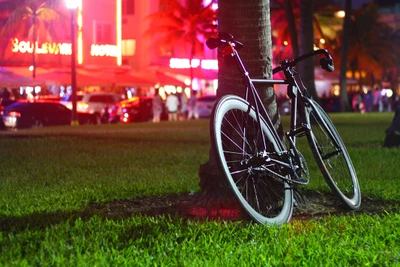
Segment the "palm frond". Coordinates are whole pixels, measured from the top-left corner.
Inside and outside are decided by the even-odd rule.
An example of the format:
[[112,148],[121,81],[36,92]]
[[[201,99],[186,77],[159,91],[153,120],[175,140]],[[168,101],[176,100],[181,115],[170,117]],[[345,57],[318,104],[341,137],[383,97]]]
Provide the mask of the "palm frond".
[[56,10],[46,7],[42,7],[37,10],[36,15],[42,20],[47,22],[58,21],[60,20],[61,16]]
[[[217,26],[212,24],[214,13],[209,7],[204,7],[201,0],[186,0],[183,5],[180,1],[174,0],[166,0],[166,5],[168,9],[153,13],[145,18],[149,21],[150,27],[145,31],[144,36],[153,38],[151,45],[153,48],[157,45],[177,50],[195,51],[198,53],[203,50],[197,48],[202,45],[199,40],[204,39],[204,36],[209,36]],[[184,49],[181,47],[183,46],[187,47]],[[195,45],[195,48],[190,48]],[[197,36],[203,36],[200,38]]]

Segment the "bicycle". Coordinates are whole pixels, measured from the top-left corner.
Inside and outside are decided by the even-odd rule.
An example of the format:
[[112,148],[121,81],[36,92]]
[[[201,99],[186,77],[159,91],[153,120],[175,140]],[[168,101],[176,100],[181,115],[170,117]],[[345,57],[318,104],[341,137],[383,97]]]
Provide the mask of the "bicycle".
[[[306,58],[321,55],[320,64],[322,68],[330,72],[334,70],[333,60],[329,53],[322,49],[301,56],[293,60],[285,60],[277,67],[273,69],[273,74],[282,71],[285,76],[285,80],[271,79],[251,79],[237,51],[244,44],[234,39],[232,35],[225,33],[219,33],[218,38],[210,38],[205,42],[210,49],[218,48],[222,57],[232,57],[243,74],[246,84],[243,97],[236,95],[225,95],[216,103],[210,125],[212,140],[221,167],[241,205],[254,221],[263,224],[282,224],[290,221],[293,212],[294,200],[293,187],[297,184],[303,185],[308,183],[310,179],[306,161],[296,146],[296,138],[305,136],[323,176],[333,192],[335,192],[347,207],[351,209],[358,209],[361,204],[361,193],[357,177],[351,159],[341,138],[334,125],[321,106],[310,97],[307,91],[295,69],[296,64]],[[256,89],[253,83],[280,84],[287,84],[287,94],[291,101],[290,122],[290,130],[281,138],[275,129]]]

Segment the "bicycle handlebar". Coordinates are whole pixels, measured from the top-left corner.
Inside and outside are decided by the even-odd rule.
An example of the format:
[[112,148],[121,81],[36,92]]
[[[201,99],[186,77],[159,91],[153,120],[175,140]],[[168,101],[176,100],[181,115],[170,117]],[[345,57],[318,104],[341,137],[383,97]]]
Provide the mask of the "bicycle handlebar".
[[316,50],[311,53],[305,54],[296,58],[293,60],[286,60],[282,62],[281,61],[281,65],[273,69],[273,74],[274,74],[287,68],[293,67],[299,62],[307,58],[312,57],[319,54],[323,54],[324,56],[325,57],[320,59],[320,67],[329,72],[333,72],[334,70],[334,65],[333,60],[331,56],[327,50],[323,49],[319,49],[317,50]]
[[[305,59],[323,53],[324,57],[320,59],[320,67],[329,72],[334,72],[334,65],[333,60],[331,56],[327,50],[323,49],[313,51],[312,53],[305,54],[296,58],[292,60],[286,60],[280,63],[281,65],[273,69],[273,74],[278,72],[295,66],[299,62]],[[207,38],[206,45],[211,49],[220,48],[224,48],[230,46],[233,48],[239,49],[243,47],[243,43],[236,41],[232,35],[228,33],[221,32],[218,34],[218,38]]]

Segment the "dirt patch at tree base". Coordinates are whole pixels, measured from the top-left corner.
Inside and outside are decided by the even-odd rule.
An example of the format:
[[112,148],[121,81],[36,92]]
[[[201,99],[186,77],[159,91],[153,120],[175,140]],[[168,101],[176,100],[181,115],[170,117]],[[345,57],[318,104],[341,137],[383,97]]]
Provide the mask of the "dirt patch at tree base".
[[[115,217],[120,218],[140,214],[147,216],[165,216],[176,217],[184,219],[201,220],[214,220],[218,219],[234,221],[245,220],[250,220],[248,216],[238,207],[231,207],[209,208],[198,206],[192,204],[195,197],[195,195],[187,193],[183,193],[174,195],[139,198],[131,200],[121,200],[104,203],[90,203],[85,213],[96,214],[103,217]],[[400,202],[392,201],[373,200],[368,198],[363,198],[360,209],[355,211],[346,208],[335,195],[330,195],[312,192],[304,194],[305,199],[304,203],[295,206],[292,220],[302,220],[319,219],[328,216],[334,215],[367,214],[371,215],[399,211]]]

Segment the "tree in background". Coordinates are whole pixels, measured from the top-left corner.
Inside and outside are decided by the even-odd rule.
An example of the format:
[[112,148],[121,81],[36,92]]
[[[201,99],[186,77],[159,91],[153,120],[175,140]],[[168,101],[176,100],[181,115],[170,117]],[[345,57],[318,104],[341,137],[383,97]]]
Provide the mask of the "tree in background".
[[[370,3],[358,11],[353,13],[350,29],[349,40],[348,44],[349,48],[347,67],[353,74],[353,78],[356,78],[355,73],[358,72],[365,73],[365,75],[361,75],[360,80],[361,84],[372,84],[380,80],[387,69],[398,65],[399,59],[395,57],[398,55],[399,46],[394,40],[394,34],[392,29],[387,24],[380,22],[379,7],[374,3]],[[340,44],[344,45],[344,40],[341,40]],[[339,47],[340,51],[343,47]]]
[[[216,32],[215,10],[213,10],[211,4],[205,7],[202,0],[186,0],[183,5],[180,0],[160,0],[164,9],[151,14],[147,17],[150,26],[144,35],[152,39],[152,46],[158,53],[165,54],[177,53],[180,55],[189,55],[190,63],[194,57],[203,55],[205,40]],[[190,65],[190,77],[193,81],[193,69]]]
[[[277,50],[281,49],[285,51],[281,54],[283,58],[293,58],[299,55],[299,28],[301,16],[300,15],[300,10],[301,0],[271,0],[272,5],[271,10],[271,21],[273,32],[273,36],[277,36],[276,42]],[[332,1],[317,1],[314,5],[313,19],[314,35],[314,41],[317,46],[320,45],[324,48],[328,48],[331,47],[337,35],[337,31],[342,25],[342,19],[335,17],[333,14],[341,8],[334,5]],[[325,43],[323,44],[319,42],[320,39],[324,39]],[[287,45],[282,43],[287,40]]]
[[347,79],[346,75],[347,71],[347,63],[349,47],[350,30],[351,22],[352,0],[346,0],[345,5],[345,16],[343,24],[343,35],[341,53],[340,74],[339,83],[340,81],[340,109],[342,112],[350,110],[350,104],[348,99],[347,84]]
[[[288,58],[294,58],[301,54],[305,53],[305,51],[312,52],[315,45],[323,48],[331,46],[336,37],[336,30],[339,25],[340,20],[334,17],[333,13],[339,9],[339,7],[334,6],[331,1],[320,1],[316,3],[308,1],[292,0],[273,0],[273,4],[279,8],[274,8],[271,14],[271,19],[273,28],[276,33],[273,35],[277,36],[276,41],[278,61]],[[315,87],[313,69],[312,65],[313,59],[309,59],[308,62],[299,65],[299,70],[308,90],[315,100],[318,101],[318,95]],[[288,44],[282,44],[285,40]],[[320,43],[321,39],[325,43]],[[299,48],[302,44],[304,48]]]
[[[265,78],[270,79],[272,76],[271,32],[269,0],[219,0],[218,23],[218,31],[231,33],[238,40],[243,42],[244,46],[240,51],[241,56],[250,75],[254,78]],[[215,155],[214,148],[211,146],[208,162],[201,166],[199,172],[201,189],[196,198],[196,204],[202,206],[215,208],[219,206],[224,206],[224,207],[236,205],[236,200],[226,179],[219,166],[218,160]],[[234,66],[229,67],[220,60],[218,79],[218,96],[220,97],[229,93],[242,95],[244,87],[242,76]],[[273,88],[265,85],[260,85],[257,88],[271,118],[279,133],[283,134],[281,121],[276,102],[276,97]]]
[[292,47],[293,57],[295,58],[299,56],[299,49],[298,38],[295,20],[291,0],[283,0],[284,4],[284,8],[286,16],[286,18],[289,28],[288,26]]
[[[300,3],[300,24],[299,31],[300,43],[299,41],[300,55],[301,55],[313,52],[314,48],[314,33],[313,22],[314,0],[301,0]],[[312,57],[299,62],[298,66],[299,72],[302,78],[303,83],[314,100],[319,101],[319,98],[316,90],[315,83],[315,77],[314,73],[315,65],[315,61]]]
[[[399,61],[399,52],[400,46],[396,40],[396,34],[386,25],[380,22],[379,7],[373,3],[366,5],[359,11],[355,11],[351,9],[350,1],[347,0],[347,19],[346,26],[342,26],[345,22],[340,18],[334,16],[334,13],[339,10],[339,7],[334,5],[334,1],[315,1],[315,11],[313,15],[314,37],[315,44],[317,44],[319,38],[325,39],[325,44],[320,47],[328,49],[333,55],[336,67],[340,67],[341,76],[340,97],[342,111],[346,111],[350,109],[350,105],[348,99],[346,71],[350,69],[353,78],[360,79],[360,84],[368,83],[372,84],[382,79],[382,75],[389,69],[395,69]],[[285,49],[282,58],[294,56],[296,48],[293,47],[295,36],[291,33],[293,30],[293,24],[289,23],[291,14],[293,14],[295,23],[295,32],[300,33],[299,22],[301,18],[300,13],[300,5],[304,5],[308,1],[292,0],[270,0],[280,8],[272,10],[271,18],[274,31],[276,31],[275,35],[279,36],[278,51],[280,43],[284,40],[288,40],[293,49]],[[347,50],[348,57],[342,61],[345,56]],[[292,6],[292,12],[287,10]],[[349,39],[344,39],[348,33]],[[298,33],[297,38],[302,37]],[[311,40],[309,37],[304,40]]]
[[3,37],[1,33],[3,28],[7,21],[7,20],[12,12],[16,7],[16,3],[17,4],[15,0],[0,0],[0,37],[1,35],[0,44],[0,60],[4,60],[5,58],[6,51],[7,45],[9,41],[8,39]]
[[[52,22],[61,20],[61,16],[55,8],[58,4],[60,0],[17,0],[15,7],[6,21],[2,30],[2,37],[6,40],[17,37],[21,37],[23,38],[28,37],[32,42],[34,44],[39,41],[39,37],[46,38],[46,41],[52,41],[52,39],[57,39],[55,31],[52,26]],[[36,74],[36,62],[37,58],[36,49],[36,45],[33,45],[32,62],[33,66],[33,70],[32,74],[34,79]]]

